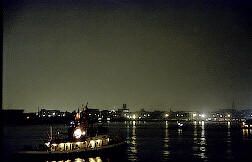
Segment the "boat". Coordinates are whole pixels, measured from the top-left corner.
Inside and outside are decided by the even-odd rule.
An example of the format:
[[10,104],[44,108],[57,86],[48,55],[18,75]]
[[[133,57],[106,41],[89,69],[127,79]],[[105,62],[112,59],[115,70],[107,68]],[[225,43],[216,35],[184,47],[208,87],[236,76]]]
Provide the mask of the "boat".
[[57,159],[61,159],[73,157],[83,157],[93,155],[100,155],[100,154],[118,150],[127,144],[123,138],[119,136],[111,136],[104,132],[99,134],[91,129],[88,122],[87,103],[85,107],[82,105],[84,111],[79,111],[75,114],[75,118],[70,124],[68,131],[68,137],[64,139],[57,138],[53,138],[52,133],[52,127],[50,130],[50,136],[48,140],[42,145],[38,149],[34,149],[19,151],[16,156],[24,158],[30,158],[35,159],[33,158]]

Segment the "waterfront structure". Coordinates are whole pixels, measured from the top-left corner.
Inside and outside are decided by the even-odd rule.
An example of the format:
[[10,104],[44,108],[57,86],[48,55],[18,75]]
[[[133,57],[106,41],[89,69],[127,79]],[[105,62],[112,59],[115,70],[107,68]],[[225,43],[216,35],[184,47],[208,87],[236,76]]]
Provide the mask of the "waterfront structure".
[[103,110],[99,112],[101,113],[100,114],[98,120],[99,121],[109,121],[113,120],[113,121],[118,119],[118,115],[119,116],[115,110]]
[[100,118],[100,113],[99,109],[91,108],[89,108],[86,110],[89,117],[89,119],[88,117],[89,122],[94,122],[98,121],[99,116]]
[[203,115],[197,112],[191,111],[170,111],[169,113],[165,113],[165,119],[168,120],[175,120],[190,121],[200,120],[204,120],[205,118],[202,117],[205,115],[201,116]]
[[240,111],[240,115],[242,119],[252,119],[252,109],[245,109]]
[[242,126],[240,126],[244,129],[252,129],[252,119],[247,119],[246,121],[242,122]]
[[117,112],[118,118],[123,119],[127,119],[127,118],[130,114],[129,107],[128,109],[126,104],[123,104],[123,108],[117,110]]
[[143,109],[142,109],[138,112],[137,113],[139,117],[138,116],[139,120],[149,120],[151,117],[151,112],[146,111]]
[[52,110],[48,109],[50,110],[45,109],[41,109],[38,113],[38,116],[44,118],[56,117],[59,116],[60,117],[65,116],[64,112],[62,112],[59,110]]
[[212,112],[209,113],[209,120],[214,121],[238,121],[242,120],[242,116],[241,112],[243,111],[238,111],[234,109],[220,109],[220,110]]
[[[208,112],[186,111],[147,111],[143,108],[139,111],[131,112],[125,103],[122,107],[117,110],[100,110],[96,108],[90,108],[87,110],[89,117],[90,122],[93,123],[97,122],[114,121],[139,120],[172,120],[177,121],[175,120],[188,121],[212,121],[216,122],[235,121],[239,122],[240,121],[244,121],[247,119],[252,119],[252,109],[245,109],[241,110],[231,109],[219,109],[218,111]],[[18,124],[27,123],[25,124],[34,123],[66,123],[73,120],[75,116],[76,111],[70,112],[63,112],[59,110],[51,109],[47,109],[43,108],[36,113],[25,113],[24,110],[18,110],[13,109],[7,110],[2,110],[1,113],[3,117],[1,118],[9,124],[14,123],[20,123]],[[83,111],[81,108],[78,111]]]

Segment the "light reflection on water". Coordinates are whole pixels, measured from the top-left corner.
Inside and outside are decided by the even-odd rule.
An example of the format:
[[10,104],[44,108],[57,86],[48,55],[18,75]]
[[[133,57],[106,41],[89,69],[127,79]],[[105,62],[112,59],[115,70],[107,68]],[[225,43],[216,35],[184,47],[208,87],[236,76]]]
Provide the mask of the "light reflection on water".
[[227,129],[228,127],[227,134],[227,142],[226,140],[227,144],[227,148],[226,153],[228,158],[231,159],[233,158],[232,151],[232,143],[231,130],[230,131],[231,127],[231,123],[229,120],[227,123]]
[[243,138],[245,139],[249,137],[251,134],[252,136],[252,129],[242,129]]
[[102,157],[96,156],[98,157],[91,157],[87,159],[77,158],[73,160],[68,160],[70,159],[66,160],[52,161],[45,161],[48,162],[103,162],[101,158]]
[[231,127],[231,122],[229,121],[227,122],[228,128],[229,130]]
[[169,125],[168,127],[168,121],[165,121],[165,126],[164,133],[163,144],[164,142],[163,146],[163,150],[162,157],[163,155],[163,160],[166,160],[164,161],[168,160],[170,152],[168,151],[169,143],[169,133],[168,129]]
[[[130,135],[128,136],[127,137],[128,141],[129,139],[128,155],[128,160],[131,161],[137,161],[137,143],[136,128],[136,121],[131,121],[133,122],[129,122],[127,126],[128,130],[127,128],[127,135]],[[131,134],[128,132],[132,131],[132,134]],[[131,128],[132,130],[129,129]]]
[[[200,132],[198,132],[197,125],[197,123],[195,122],[193,123],[194,125],[193,137],[193,141],[194,145],[193,148],[192,148],[195,153],[194,154],[195,156],[205,160],[207,159],[206,152],[206,148],[207,142],[206,144],[205,129],[205,122],[203,121],[201,121],[199,122]],[[201,135],[200,136],[200,137],[197,136]]]
[[182,128],[178,128],[178,135],[181,136],[183,132]]

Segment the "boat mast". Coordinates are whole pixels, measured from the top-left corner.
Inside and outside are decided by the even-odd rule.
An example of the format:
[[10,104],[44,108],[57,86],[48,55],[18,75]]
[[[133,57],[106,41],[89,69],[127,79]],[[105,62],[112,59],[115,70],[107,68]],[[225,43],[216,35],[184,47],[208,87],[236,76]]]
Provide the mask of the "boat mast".
[[50,126],[50,142],[52,139],[52,126]]

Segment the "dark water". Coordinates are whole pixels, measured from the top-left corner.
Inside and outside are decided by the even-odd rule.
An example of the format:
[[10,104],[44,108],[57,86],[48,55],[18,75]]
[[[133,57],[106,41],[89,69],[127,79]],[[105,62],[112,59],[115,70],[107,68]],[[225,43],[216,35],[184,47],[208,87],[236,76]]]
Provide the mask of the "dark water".
[[[81,162],[79,161],[100,162],[134,161],[142,161],[146,162],[159,161],[168,161],[209,162],[222,162],[251,161],[252,157],[252,130],[244,130],[237,128],[237,124],[225,122],[226,123],[215,123],[197,122],[184,124],[183,130],[176,127],[176,123],[168,122],[140,122],[130,121],[132,122],[110,123],[105,124],[109,127],[110,134],[121,134],[126,138],[128,145],[120,154],[111,153],[111,154],[92,157],[68,159],[69,162],[72,161]],[[46,138],[49,131],[49,126],[43,125],[33,125],[29,126],[9,126],[4,128],[4,145],[5,149],[3,158],[6,162],[10,159],[12,153],[24,147],[24,145],[38,145]],[[67,126],[61,125],[53,126],[54,130],[66,131]],[[38,159],[34,159],[36,162]]]

